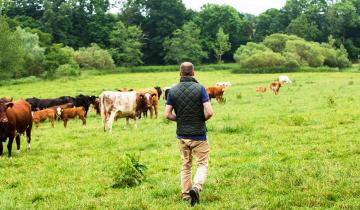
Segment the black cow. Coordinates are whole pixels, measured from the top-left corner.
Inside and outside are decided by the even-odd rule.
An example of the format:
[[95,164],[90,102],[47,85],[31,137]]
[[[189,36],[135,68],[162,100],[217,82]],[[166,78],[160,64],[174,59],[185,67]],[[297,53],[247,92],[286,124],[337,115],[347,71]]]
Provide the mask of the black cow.
[[75,98],[70,96],[63,96],[59,97],[60,100],[64,100],[62,101],[66,103],[63,104],[70,103],[74,104]]
[[73,103],[73,101],[72,97],[66,96],[64,96],[59,98],[53,99],[42,99],[34,98],[36,97],[26,99],[27,102],[30,103],[32,111],[42,110],[51,107],[61,105],[68,103]]
[[74,102],[75,107],[79,107],[82,106],[84,108],[85,112],[85,116],[87,116],[87,113],[89,109],[90,105],[90,104],[95,105],[96,101],[96,96],[86,96],[81,94],[77,96],[76,95]]
[[33,97],[31,98],[27,98],[26,101],[31,105],[31,109],[32,111],[36,111],[40,110],[38,108],[38,104],[40,100],[39,98]]

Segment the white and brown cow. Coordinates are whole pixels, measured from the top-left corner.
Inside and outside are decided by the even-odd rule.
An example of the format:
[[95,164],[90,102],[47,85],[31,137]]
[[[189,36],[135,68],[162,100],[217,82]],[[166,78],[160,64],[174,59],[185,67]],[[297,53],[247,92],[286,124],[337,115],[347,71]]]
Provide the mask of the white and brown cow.
[[129,118],[135,119],[135,127],[137,127],[137,122],[139,115],[137,109],[137,101],[140,97],[139,94],[134,91],[129,92],[103,91],[100,96],[100,111],[104,127],[104,131],[112,132],[112,125],[116,117],[117,118],[126,118],[126,127],[129,122]]

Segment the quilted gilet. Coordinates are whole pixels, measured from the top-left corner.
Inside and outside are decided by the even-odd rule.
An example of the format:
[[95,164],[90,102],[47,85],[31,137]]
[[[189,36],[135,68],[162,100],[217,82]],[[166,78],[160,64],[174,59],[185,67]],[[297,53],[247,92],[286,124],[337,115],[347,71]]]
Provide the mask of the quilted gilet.
[[204,110],[202,100],[202,87],[194,78],[190,77],[182,77],[179,84],[170,89],[170,93],[173,107],[176,114],[177,124],[177,130],[176,132],[178,136],[202,136],[206,135],[207,131],[205,121]]

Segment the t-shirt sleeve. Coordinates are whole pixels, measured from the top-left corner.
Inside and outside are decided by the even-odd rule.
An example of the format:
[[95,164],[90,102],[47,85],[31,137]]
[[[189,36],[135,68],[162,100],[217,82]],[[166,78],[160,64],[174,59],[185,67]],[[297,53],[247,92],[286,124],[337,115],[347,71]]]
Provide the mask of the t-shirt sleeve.
[[209,100],[209,96],[205,88],[206,87],[202,87],[202,103],[208,102]]
[[173,106],[173,104],[171,98],[171,92],[169,91],[166,102],[166,105],[170,105]]

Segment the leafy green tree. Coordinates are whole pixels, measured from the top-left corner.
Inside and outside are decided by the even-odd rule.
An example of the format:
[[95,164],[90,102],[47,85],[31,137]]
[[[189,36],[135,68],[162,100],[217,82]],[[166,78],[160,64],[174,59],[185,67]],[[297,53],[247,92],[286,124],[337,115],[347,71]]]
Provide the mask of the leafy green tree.
[[110,34],[116,24],[117,20],[117,17],[113,14],[109,13],[111,14],[96,14],[92,15],[88,24],[88,32],[89,42],[94,43],[96,43],[103,48],[110,48]]
[[201,10],[194,18],[194,22],[199,26],[201,30],[201,34],[202,44],[205,51],[209,52],[209,62],[213,61],[212,58],[216,58],[212,49],[213,45],[216,41],[216,35],[220,27],[222,27],[225,33],[229,35],[229,40],[231,44],[231,50],[224,55],[224,60],[232,60],[232,56],[236,49],[242,44],[244,44],[249,41],[253,33],[251,23],[233,7],[225,5],[208,4],[203,6]]
[[300,16],[293,20],[291,22],[286,29],[288,34],[293,34],[303,38],[310,41],[313,40],[315,40],[319,38],[321,34],[320,30],[317,27],[316,23],[310,22],[307,19],[305,15],[300,15]]
[[166,39],[164,43],[164,48],[166,55],[164,58],[167,63],[173,63],[178,64],[185,61],[190,61],[197,64],[201,63],[202,59],[207,57],[206,52],[202,49],[200,37],[200,30],[197,25],[190,21],[188,22],[180,29],[175,30],[170,38]]
[[168,0],[164,1],[154,0],[129,0],[122,6],[121,16],[121,20],[128,25],[136,25],[140,26],[145,36],[143,50],[145,63],[152,64],[160,64],[164,62],[163,43],[166,37],[170,36],[172,32],[181,27],[185,22],[191,18],[191,13],[186,12],[186,9],[181,0]]
[[110,34],[110,43],[111,43],[113,59],[117,65],[130,66],[138,65],[143,63],[142,58],[143,54],[141,50],[143,43],[142,45],[141,39],[143,34],[141,29],[137,26],[130,26],[126,27],[120,20],[116,25],[114,29]]
[[32,33],[28,32],[24,29],[22,29],[18,27],[15,32],[21,41],[20,45],[22,46],[22,51],[24,62],[23,67],[21,72],[18,72],[19,77],[22,76],[30,76],[34,75],[37,76],[41,74],[43,70],[43,64],[45,48],[41,47],[40,46],[39,38],[37,34]]
[[23,63],[23,50],[21,45],[21,41],[17,33],[11,32],[7,23],[4,17],[0,16],[0,76],[1,80],[11,78],[15,78],[19,77],[18,72],[21,71]]
[[356,26],[356,22],[358,21],[358,17],[356,13],[356,9],[354,5],[349,1],[343,1],[335,4],[330,7],[326,17],[327,22],[329,31],[334,37],[339,37],[344,41],[346,37],[347,30],[348,30],[353,27]]
[[220,27],[218,32],[217,35],[217,39],[214,48],[214,50],[217,60],[218,63],[222,63],[222,56],[223,56],[225,52],[229,51],[231,48],[231,44],[229,41],[229,35],[224,33],[223,29],[224,28]]
[[55,77],[57,69],[62,65],[61,69],[71,69],[67,67],[73,67],[71,68],[75,69],[79,68],[74,58],[74,50],[70,47],[64,47],[63,44],[53,44],[53,45],[46,49],[46,53],[45,68],[46,71],[44,75],[41,76],[52,78],[51,77]]
[[285,13],[283,11],[276,9],[270,9],[256,17],[254,39],[257,41],[261,41],[267,36],[276,33],[284,33],[287,25],[287,21]]

